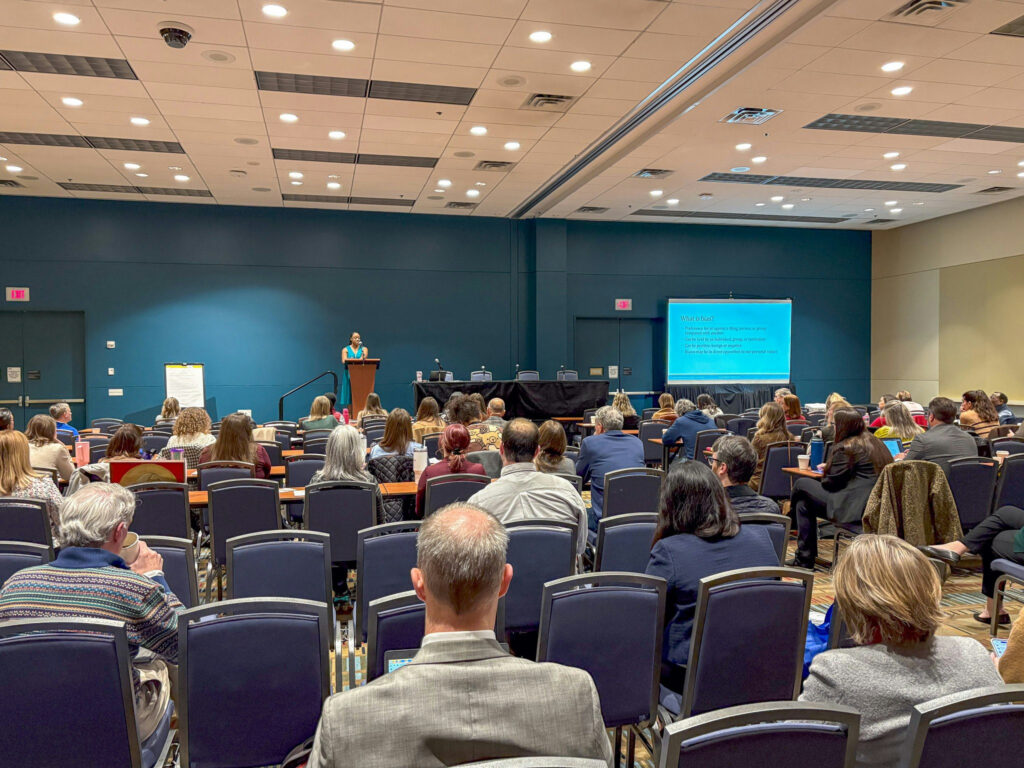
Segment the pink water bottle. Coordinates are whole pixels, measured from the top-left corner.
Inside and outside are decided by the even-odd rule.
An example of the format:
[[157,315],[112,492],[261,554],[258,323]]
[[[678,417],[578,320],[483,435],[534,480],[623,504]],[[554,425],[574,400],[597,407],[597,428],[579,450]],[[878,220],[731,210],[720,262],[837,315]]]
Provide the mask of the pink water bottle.
[[87,466],[90,462],[90,443],[82,440],[75,441],[75,453],[76,463],[78,467]]
[[344,422],[347,426],[348,425],[350,421],[349,409],[348,408],[344,408],[342,413],[343,415]]

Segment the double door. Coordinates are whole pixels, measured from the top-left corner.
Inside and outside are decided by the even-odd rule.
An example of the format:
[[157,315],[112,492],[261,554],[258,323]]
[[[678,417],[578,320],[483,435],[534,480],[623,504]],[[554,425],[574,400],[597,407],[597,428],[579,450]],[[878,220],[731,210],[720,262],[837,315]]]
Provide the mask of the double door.
[[85,375],[84,314],[79,312],[0,311],[0,405],[13,411],[16,429],[23,430],[31,416],[41,413],[46,414],[53,403],[66,402],[71,405],[74,423],[85,424]]
[[576,318],[574,333],[574,366],[582,379],[608,379],[611,391],[619,389],[629,392],[646,393],[663,388],[665,378],[664,363],[665,351],[664,322],[658,318]]

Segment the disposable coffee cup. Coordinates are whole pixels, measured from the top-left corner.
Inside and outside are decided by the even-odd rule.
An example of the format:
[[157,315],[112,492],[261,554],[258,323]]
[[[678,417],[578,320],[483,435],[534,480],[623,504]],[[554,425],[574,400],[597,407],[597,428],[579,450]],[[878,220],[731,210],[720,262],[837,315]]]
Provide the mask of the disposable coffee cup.
[[996,451],[996,458],[1001,462],[1007,458],[1011,453],[1008,451]]
[[809,454],[802,454],[797,456],[798,466],[801,470],[805,470],[809,468],[810,458]]
[[129,531],[127,534],[121,549],[121,558],[129,565],[133,564],[139,556],[140,549],[139,544],[139,538],[136,533]]

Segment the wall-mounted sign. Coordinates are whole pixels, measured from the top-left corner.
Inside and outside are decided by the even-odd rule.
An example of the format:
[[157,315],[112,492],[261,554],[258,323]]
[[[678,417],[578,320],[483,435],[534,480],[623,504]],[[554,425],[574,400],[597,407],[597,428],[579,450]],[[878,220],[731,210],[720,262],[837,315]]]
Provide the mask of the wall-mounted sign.
[[625,376],[631,376],[632,374],[632,369],[629,367],[623,367],[622,371],[622,375]]
[[589,370],[589,375],[592,376],[599,377],[603,376],[603,368],[599,367],[590,367]]
[[6,301],[11,302],[26,302],[30,301],[30,289],[27,287],[6,287]]
[[619,368],[616,364],[616,366],[608,366],[608,378],[618,378],[619,374]]
[[20,383],[22,380],[22,369],[19,367],[7,367],[6,372],[7,383]]
[[632,299],[615,299],[615,305],[614,307],[616,311],[632,311]]

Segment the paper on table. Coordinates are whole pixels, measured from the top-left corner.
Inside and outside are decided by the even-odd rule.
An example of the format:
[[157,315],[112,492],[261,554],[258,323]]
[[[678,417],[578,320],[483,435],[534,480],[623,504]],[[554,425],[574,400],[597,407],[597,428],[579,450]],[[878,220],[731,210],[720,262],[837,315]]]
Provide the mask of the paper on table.
[[295,497],[304,497],[304,489],[298,489],[283,487],[281,490],[284,492],[290,491]]

